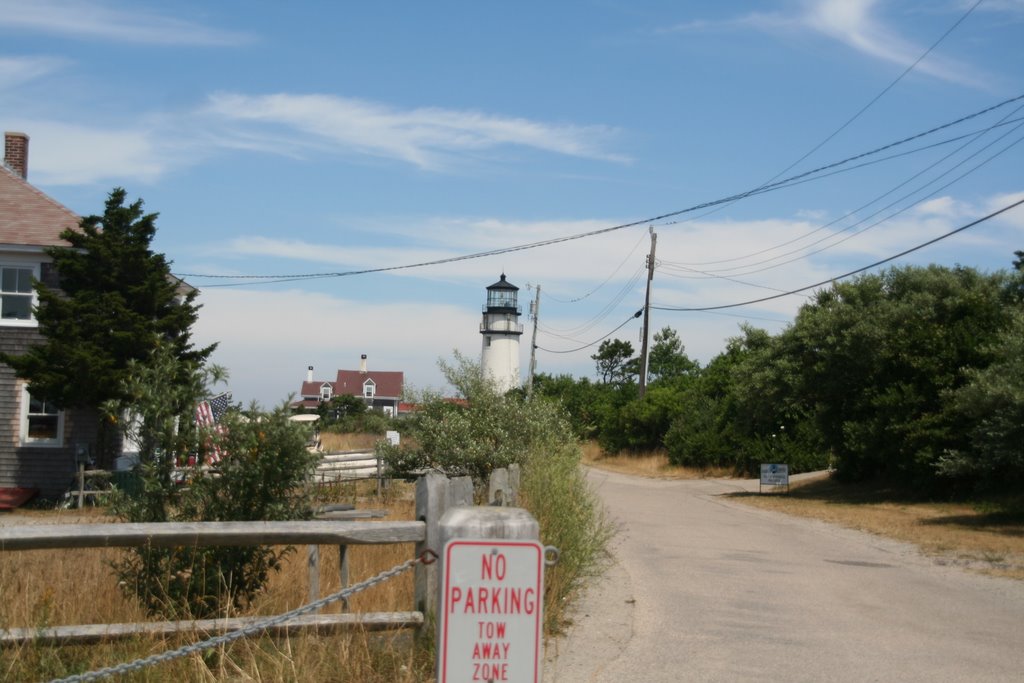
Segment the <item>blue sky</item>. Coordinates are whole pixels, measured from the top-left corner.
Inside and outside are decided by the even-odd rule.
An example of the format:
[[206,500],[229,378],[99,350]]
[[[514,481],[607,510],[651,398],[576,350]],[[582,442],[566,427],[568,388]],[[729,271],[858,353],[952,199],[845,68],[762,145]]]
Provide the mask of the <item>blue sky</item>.
[[[29,180],[80,214],[99,213],[109,189],[120,185],[160,215],[155,245],[202,291],[198,341],[221,343],[214,360],[229,368],[235,399],[273,404],[297,390],[309,364],[325,379],[368,354],[371,369],[402,370],[415,388],[444,387],[435,362],[457,350],[478,357],[484,288],[505,271],[525,304],[541,285],[538,370],[594,376],[590,345],[623,323],[642,306],[649,225],[659,233],[652,302],[665,309],[729,305],[827,280],[937,237],[1024,196],[1024,99],[863,160],[878,162],[700,211],[648,223],[644,220],[710,202],[899,141],[1024,94],[1024,0],[934,0],[819,0],[748,3],[692,2],[435,3],[0,1],[0,126],[30,135]],[[651,327],[675,327],[691,356],[706,363],[745,320],[776,333],[785,327],[807,297],[795,295],[713,312],[653,311]],[[1024,244],[1023,206],[896,262],[1006,268]],[[247,285],[205,275],[285,275],[383,269],[448,259],[635,223],[639,225],[539,248],[363,275]],[[613,335],[639,346],[640,322],[632,319]],[[903,73],[959,21],[926,57]]]

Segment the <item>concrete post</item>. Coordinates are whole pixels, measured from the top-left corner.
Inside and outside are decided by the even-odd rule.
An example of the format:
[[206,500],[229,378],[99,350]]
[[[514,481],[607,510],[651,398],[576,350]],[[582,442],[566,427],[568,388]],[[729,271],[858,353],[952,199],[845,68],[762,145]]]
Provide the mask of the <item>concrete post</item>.
[[[450,613],[438,615],[436,641],[438,652],[438,681],[464,680],[460,667],[471,661],[467,648],[474,648],[473,640],[485,641],[487,649],[498,643],[490,660],[477,662],[481,680],[539,680],[543,655],[541,607],[544,553],[539,544],[539,523],[527,510],[519,508],[494,506],[455,507],[448,510],[440,520],[437,570],[436,603],[438,609],[452,609]],[[503,589],[491,587],[480,588],[476,600],[482,600],[481,616],[469,618],[475,624],[468,633],[464,632],[465,615],[456,619],[459,594],[465,606],[465,588],[452,587],[452,605],[445,607],[445,582],[457,575],[465,579],[466,559],[458,560],[448,576],[446,545],[451,541],[464,541],[458,548],[486,546],[490,540],[493,548],[479,550],[483,557],[496,557],[499,569],[486,581],[505,580],[504,554],[512,555],[523,549],[533,557],[532,570],[526,572],[526,578],[533,581],[531,589],[508,587]],[[510,672],[528,672],[530,676],[523,678]],[[524,620],[528,628],[514,627],[511,622],[522,624]],[[495,641],[487,629],[497,628]],[[482,566],[491,566],[487,560],[482,559]],[[509,561],[508,568],[515,566],[515,561]],[[513,608],[509,606],[509,600],[517,605]]]

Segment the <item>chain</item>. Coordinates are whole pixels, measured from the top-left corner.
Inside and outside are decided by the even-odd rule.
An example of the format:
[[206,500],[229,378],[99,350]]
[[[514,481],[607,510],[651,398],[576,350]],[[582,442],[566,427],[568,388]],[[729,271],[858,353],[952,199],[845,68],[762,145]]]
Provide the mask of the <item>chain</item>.
[[249,625],[244,628],[170,651],[110,667],[51,681],[50,683],[80,683],[99,680],[109,676],[129,673],[149,666],[185,656],[205,649],[222,645],[284,623],[296,617],[316,611],[328,605],[384,582],[403,573],[419,563],[430,564],[437,558],[436,553],[428,549],[419,556],[378,574],[362,582],[286,613]]

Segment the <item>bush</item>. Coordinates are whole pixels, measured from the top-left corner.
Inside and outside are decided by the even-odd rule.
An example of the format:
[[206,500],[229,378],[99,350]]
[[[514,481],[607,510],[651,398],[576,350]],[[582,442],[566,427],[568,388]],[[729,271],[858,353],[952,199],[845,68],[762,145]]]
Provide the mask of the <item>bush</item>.
[[522,468],[521,492],[523,504],[539,522],[542,541],[560,549],[560,562],[547,572],[545,606],[548,629],[561,622],[565,599],[580,586],[583,579],[597,570],[613,531],[595,494],[590,489],[579,464],[582,451],[560,404],[540,397],[528,401],[515,392],[499,394],[492,383],[485,378],[479,366],[457,355],[455,365],[440,364],[448,380],[459,391],[462,401],[446,400],[437,395],[425,397],[415,418],[410,421],[410,442],[416,446],[380,447],[391,471],[406,472],[433,467],[451,476],[470,475],[481,486],[492,470],[517,462]]
[[[225,454],[214,471],[195,470],[187,488],[168,501],[150,470],[143,474],[145,489],[140,497],[122,498],[115,510],[128,522],[147,517],[157,495],[166,500],[166,521],[277,521],[307,519],[311,516],[311,490],[307,485],[316,460],[305,448],[306,435],[303,429],[289,421],[284,407],[251,420],[229,415],[217,444]],[[115,567],[125,589],[136,594],[151,613],[172,617],[206,618],[224,614],[225,607],[242,608],[265,587],[270,571],[278,569],[283,556],[291,550],[259,546],[164,548],[136,547]]]
[[[139,473],[143,490],[132,496],[120,495],[114,503],[114,513],[127,522],[284,520],[309,518],[311,511],[309,481],[317,457],[306,450],[307,430],[289,420],[284,406],[268,414],[252,409],[246,418],[236,412],[227,414],[218,431],[196,430],[192,413],[208,379],[221,373],[182,363],[161,349],[149,365],[133,364],[126,389],[135,418],[125,426],[141,445]],[[202,618],[222,614],[226,606],[242,607],[264,587],[270,571],[277,568],[284,551],[263,546],[203,548],[132,548],[115,567],[123,589],[138,596],[150,613],[175,618]],[[215,444],[224,455],[213,472],[197,466],[189,470],[188,488],[181,487],[173,477],[175,464],[197,456],[201,466]],[[123,406],[108,405],[111,415],[119,415]]]

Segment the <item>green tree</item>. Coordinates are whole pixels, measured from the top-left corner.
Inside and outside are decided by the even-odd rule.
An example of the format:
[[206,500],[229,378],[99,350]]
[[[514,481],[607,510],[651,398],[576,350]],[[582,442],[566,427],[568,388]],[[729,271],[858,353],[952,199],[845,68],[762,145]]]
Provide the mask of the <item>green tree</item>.
[[700,365],[686,355],[684,346],[676,331],[670,327],[666,327],[654,334],[653,343],[649,356],[648,367],[649,378],[653,382],[671,380],[681,377],[693,375],[699,371]]
[[46,249],[59,277],[59,288],[51,288],[40,282],[34,283],[39,302],[36,314],[44,341],[19,356],[3,355],[0,359],[31,384],[33,394],[63,408],[99,408],[105,401],[126,399],[126,382],[132,362],[148,363],[158,347],[168,348],[180,362],[181,374],[169,378],[172,383],[189,383],[188,364],[201,364],[216,347],[194,348],[190,332],[198,314],[195,289],[185,292],[182,283],[171,275],[169,264],[164,256],[151,250],[157,214],[143,214],[141,199],[125,206],[126,192],[118,187],[109,194],[103,215],[84,217],[78,229],[66,229],[60,236],[71,246]]
[[966,449],[969,427],[961,413],[951,409],[948,396],[966,383],[965,369],[987,367],[993,360],[993,345],[1006,329],[1016,305],[1006,272],[987,275],[970,268],[929,266],[896,268],[836,285],[802,308],[793,326],[780,336],[783,350],[799,377],[796,387],[812,410],[824,442],[836,453],[838,475],[852,480],[882,476],[922,492],[938,490],[944,484],[936,477],[936,465],[945,451]]
[[597,353],[590,357],[596,362],[597,373],[602,382],[612,384],[621,384],[630,380],[631,376],[636,375],[636,362],[633,358],[634,350],[630,342],[617,339],[603,341],[599,347]]
[[938,471],[942,476],[967,482],[984,491],[1019,491],[1024,479],[1024,312],[1016,311],[1011,325],[993,347],[994,361],[988,367],[968,370],[966,383],[951,395],[954,409],[970,423],[969,444],[961,449],[949,451],[941,456],[938,463]]

